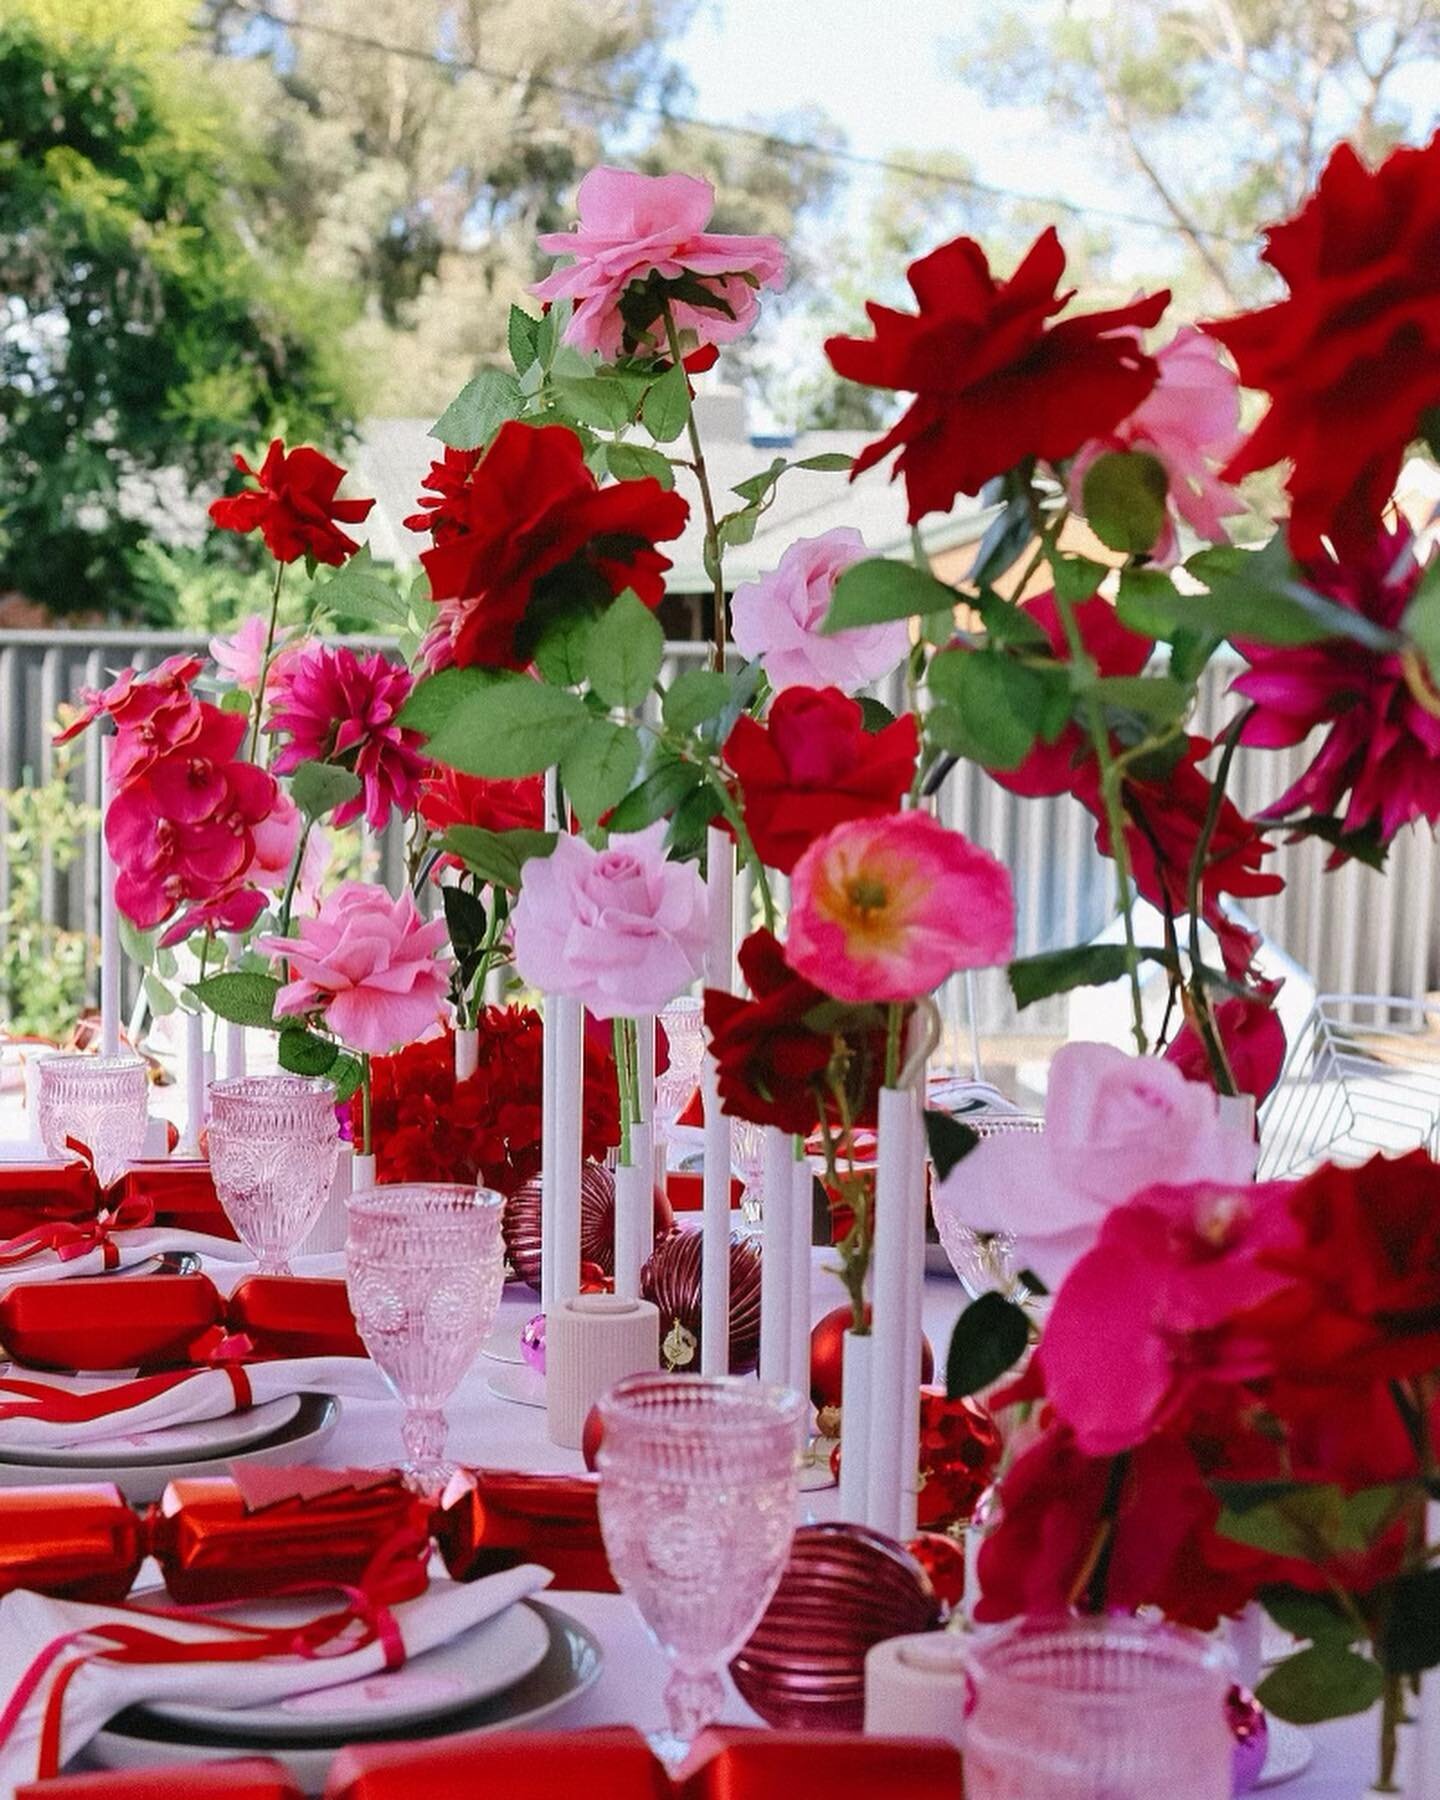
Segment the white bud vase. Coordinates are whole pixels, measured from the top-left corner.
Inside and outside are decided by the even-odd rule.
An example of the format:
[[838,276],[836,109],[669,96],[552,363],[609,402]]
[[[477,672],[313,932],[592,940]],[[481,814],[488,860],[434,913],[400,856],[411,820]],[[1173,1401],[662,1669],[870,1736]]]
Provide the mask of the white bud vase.
[[454,1070],[456,1082],[461,1082],[474,1075],[478,1067],[478,1028],[458,1028],[454,1035]]
[[374,1154],[362,1154],[357,1152],[353,1154],[351,1165],[351,1192],[358,1192],[374,1188],[376,1184],[376,1159]]
[[841,1444],[838,1517],[854,1523],[866,1523],[871,1455],[871,1380],[874,1338],[847,1330],[842,1343]]

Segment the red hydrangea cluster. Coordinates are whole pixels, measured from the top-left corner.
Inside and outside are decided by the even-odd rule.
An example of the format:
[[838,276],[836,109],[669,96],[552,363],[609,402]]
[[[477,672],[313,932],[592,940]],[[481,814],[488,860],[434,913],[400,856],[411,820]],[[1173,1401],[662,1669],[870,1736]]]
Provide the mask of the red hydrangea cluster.
[[261,884],[272,884],[282,876],[298,838],[299,814],[271,775],[238,755],[246,730],[246,719],[195,697],[190,685],[203,667],[200,658],[176,656],[144,675],[128,669],[107,690],[86,692],[81,710],[56,741],[67,741],[103,714],[117,727],[110,760],[110,798],[105,817],[106,842],[117,865],[116,900],[122,914],[143,931],[162,924],[183,908],[164,941],[177,941],[200,927],[240,932],[252,925],[266,903]]
[[[488,1008],[479,1021],[477,1072],[461,1082],[455,1079],[453,1034],[448,1031],[372,1062],[372,1134],[381,1182],[435,1181],[477,1183],[508,1196],[540,1171],[542,1020],[532,1008]],[[613,1060],[586,1038],[582,1120],[582,1156],[598,1162],[620,1141],[618,1097]],[[352,1127],[360,1129],[359,1096],[351,1101]]]

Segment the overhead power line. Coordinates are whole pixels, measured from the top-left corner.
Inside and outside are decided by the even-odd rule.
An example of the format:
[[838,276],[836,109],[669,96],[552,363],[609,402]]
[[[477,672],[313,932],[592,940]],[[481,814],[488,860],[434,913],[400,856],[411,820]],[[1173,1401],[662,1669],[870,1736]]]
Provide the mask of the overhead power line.
[[621,97],[558,78],[496,66],[471,58],[451,57],[323,22],[289,19],[263,5],[242,0],[235,10],[285,31],[313,35],[358,48],[432,66],[450,73],[475,73],[500,84],[529,86],[613,111],[652,117],[666,124],[690,128],[752,143],[772,152],[885,173],[937,188],[967,192],[989,199],[1016,202],[1187,238],[1199,238],[1245,248],[1251,241],[1228,233],[1199,229],[1187,232],[1173,222],[1126,210],[1076,202],[1060,196],[1026,192],[885,157],[802,140],[731,121],[709,119],[673,109],[662,103]]

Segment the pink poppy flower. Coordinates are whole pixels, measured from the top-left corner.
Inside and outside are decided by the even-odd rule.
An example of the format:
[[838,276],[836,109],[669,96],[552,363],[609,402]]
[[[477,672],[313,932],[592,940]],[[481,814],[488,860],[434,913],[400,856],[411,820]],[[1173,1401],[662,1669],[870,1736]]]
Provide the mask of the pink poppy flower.
[[912,1000],[930,992],[955,971],[1007,961],[1013,950],[1015,910],[1010,875],[998,860],[924,813],[913,811],[880,818],[847,821],[813,843],[793,869],[786,960],[792,969],[837,999],[864,1003]]
[[822,629],[839,575],[869,554],[859,531],[839,527],[814,538],[800,538],[785,551],[775,569],[736,589],[731,602],[732,632],[736,646],[748,660],[761,660],[774,690],[796,686],[835,687],[850,695],[891,671],[909,648],[909,629],[904,619],[825,635]]
[[1186,325],[1155,355],[1160,377],[1142,403],[1109,434],[1082,445],[1070,468],[1069,490],[1072,507],[1083,513],[1084,477],[1097,459],[1112,451],[1145,451],[1162,464],[1168,478],[1167,523],[1151,552],[1151,561],[1162,568],[1171,565],[1179,555],[1177,520],[1185,521],[1201,539],[1214,543],[1229,541],[1224,519],[1245,511],[1245,503],[1234,488],[1221,481],[1216,471],[1233,455],[1241,440],[1238,379],[1223,360],[1215,342],[1195,327]]
[[1223,1127],[1215,1095],[1168,1060],[1137,1057],[1103,1044],[1076,1042],[1062,1046],[1050,1066],[1043,1133],[998,1133],[984,1140],[937,1186],[935,1205],[977,1231],[1014,1233],[1018,1266],[1032,1268],[1053,1291],[1081,1255],[1091,1249],[1109,1213],[1141,1191],[1158,1183],[1243,1182],[1253,1176],[1256,1150],[1245,1134]]
[[448,935],[444,918],[423,921],[408,890],[395,899],[382,886],[347,881],[325,898],[316,917],[303,919],[294,938],[264,936],[257,941],[261,951],[288,958],[291,978],[276,997],[276,1018],[300,1017],[319,1012],[329,1030],[351,1049],[382,1055],[413,1041],[445,1016],[452,958],[439,952]]
[[661,821],[641,832],[615,837],[605,849],[595,849],[579,837],[561,836],[551,856],[524,864],[522,888],[512,916],[516,968],[524,980],[538,988],[575,997],[598,1019],[658,1012],[702,974],[707,940],[705,886],[694,864],[668,862],[662,849],[667,826]]
[[414,683],[409,670],[378,652],[362,658],[349,648],[312,643],[297,652],[278,675],[267,732],[289,734],[273,763],[277,775],[290,773],[306,760],[330,762],[352,770],[362,781],[362,791],[334,809],[334,825],[342,826],[362,814],[376,831],[384,827],[394,806],[406,814],[414,810],[427,764],[419,749],[423,735],[398,725],[397,719]]
[[758,313],[757,289],[779,287],[785,268],[785,250],[774,237],[713,234],[705,230],[716,204],[713,186],[703,179],[676,173],[655,177],[601,165],[587,173],[577,194],[578,225],[571,231],[542,234],[537,241],[545,252],[575,259],[529,290],[544,301],[572,298],[576,303],[564,340],[582,350],[599,352],[611,362],[626,353],[663,354],[666,346],[657,304],[627,318],[626,303],[631,288],[653,276],[675,287],[666,297],[678,331],[696,344],[728,343],[748,331]]
[[1271,1371],[1274,1350],[1246,1316],[1286,1286],[1289,1278],[1265,1265],[1266,1256],[1299,1241],[1288,1203],[1293,1184],[1224,1185],[1202,1182],[1186,1186],[1151,1187],[1107,1215],[1095,1247],[1077,1262],[1056,1296],[1045,1329],[1042,1357],[1048,1397],[1086,1455],[1110,1455],[1134,1448],[1213,1388],[1258,1379]]

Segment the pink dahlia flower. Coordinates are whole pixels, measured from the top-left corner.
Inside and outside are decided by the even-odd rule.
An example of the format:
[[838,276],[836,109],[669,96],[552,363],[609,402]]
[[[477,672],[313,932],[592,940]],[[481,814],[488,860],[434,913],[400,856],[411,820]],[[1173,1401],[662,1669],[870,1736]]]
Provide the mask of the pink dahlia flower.
[[[1336,638],[1305,646],[1238,645],[1252,667],[1231,685],[1255,707],[1242,732],[1241,743],[1277,749],[1300,744],[1315,730],[1325,728],[1324,741],[1307,770],[1262,816],[1285,819],[1305,811],[1338,822],[1343,833],[1363,833],[1387,844],[1402,827],[1417,820],[1440,821],[1440,720],[1418,703],[1406,683],[1400,657],[1395,653],[1369,651],[1347,639]],[[1352,560],[1317,559],[1303,566],[1309,584],[1335,602],[1386,628],[1397,628],[1422,577],[1409,528],[1403,525],[1380,534],[1367,558]]]
[[420,751],[421,733],[398,726],[397,719],[414,682],[408,670],[377,652],[362,658],[347,648],[310,643],[289,660],[276,681],[273,709],[265,730],[289,735],[272,764],[277,774],[288,774],[305,761],[330,762],[352,770],[362,782],[362,792],[334,809],[334,824],[340,827],[362,814],[373,829],[383,829],[393,806],[405,813],[413,811],[427,764]]
[[1015,910],[1010,875],[1000,862],[924,813],[913,811],[880,818],[846,821],[812,844],[793,869],[786,961],[794,971],[837,999],[862,1003],[912,1000],[929,993],[954,971],[1005,962],[1013,951]]
[[814,538],[801,538],[787,548],[775,569],[736,589],[731,604],[734,642],[745,658],[761,660],[772,687],[778,691],[793,686],[835,687],[850,695],[891,671],[909,649],[909,629],[904,619],[825,635],[822,629],[839,575],[869,554],[859,531],[839,527]]
[[408,890],[395,899],[382,886],[347,881],[325,898],[316,917],[302,920],[295,938],[261,937],[258,948],[288,958],[291,978],[277,996],[274,1011],[281,1018],[321,1013],[329,1030],[350,1048],[372,1054],[386,1054],[418,1038],[445,1015],[452,959],[438,954],[448,934],[444,918],[424,922]]
[[641,832],[617,837],[604,849],[595,849],[579,837],[561,836],[549,858],[532,859],[524,865],[522,890],[512,915],[516,968],[531,986],[576,997],[599,1019],[658,1012],[702,974],[707,938],[706,888],[693,864],[668,862],[662,849],[666,830],[663,820]]
[[[705,230],[714,209],[715,191],[707,180],[680,174],[653,177],[605,166],[592,169],[581,182],[577,196],[578,224],[573,231],[542,234],[537,242],[548,254],[573,256],[573,261],[530,289],[537,297],[551,302],[568,297],[576,302],[564,339],[581,350],[598,352],[611,361],[628,352],[665,353],[665,338],[655,310],[627,319],[625,304],[629,289],[655,275],[665,283],[684,284],[666,297],[678,331],[700,344],[726,343],[746,333],[758,313],[757,289],[779,287],[785,267],[784,247],[774,237],[713,234]],[[708,304],[693,296],[699,288],[710,297]]]
[[1193,326],[1185,326],[1155,355],[1160,377],[1141,404],[1109,434],[1083,444],[1070,468],[1069,489],[1072,506],[1083,512],[1084,476],[1098,458],[1112,451],[1144,451],[1159,460],[1168,478],[1167,521],[1151,553],[1152,562],[1167,567],[1179,557],[1177,519],[1186,522],[1200,538],[1212,543],[1228,541],[1225,518],[1246,511],[1238,492],[1220,480],[1216,471],[1233,455],[1241,440],[1238,382],[1213,340]]

